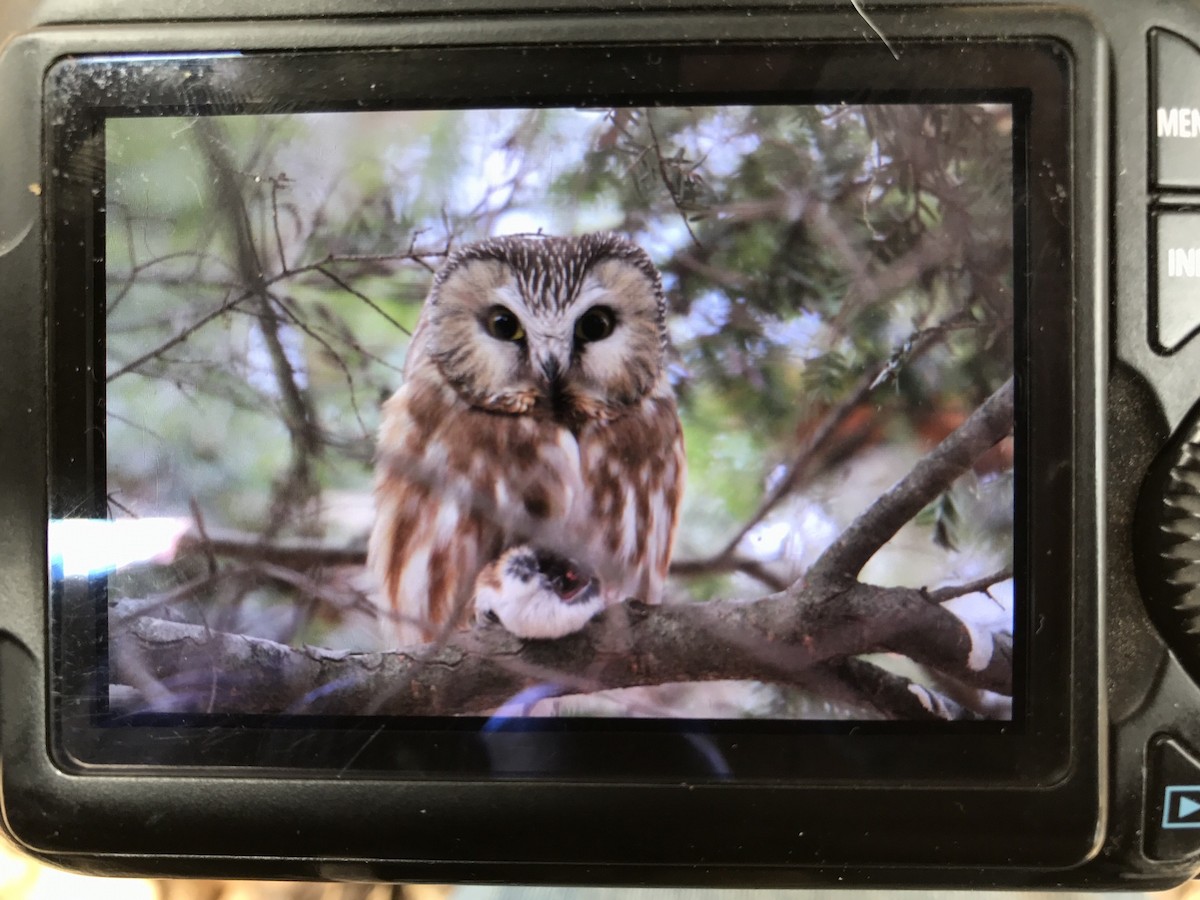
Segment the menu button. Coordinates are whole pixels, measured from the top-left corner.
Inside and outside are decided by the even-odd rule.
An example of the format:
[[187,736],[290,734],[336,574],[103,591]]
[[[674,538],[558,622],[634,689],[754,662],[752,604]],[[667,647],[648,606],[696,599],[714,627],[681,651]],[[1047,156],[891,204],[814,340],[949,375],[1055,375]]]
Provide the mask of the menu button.
[[1175,107],[1165,108],[1160,107],[1157,111],[1157,137],[1162,138],[1191,138],[1200,137],[1200,109]]
[[1159,188],[1193,190],[1200,189],[1200,48],[1180,36],[1161,30],[1152,32],[1152,95],[1149,126],[1154,163],[1153,182]]

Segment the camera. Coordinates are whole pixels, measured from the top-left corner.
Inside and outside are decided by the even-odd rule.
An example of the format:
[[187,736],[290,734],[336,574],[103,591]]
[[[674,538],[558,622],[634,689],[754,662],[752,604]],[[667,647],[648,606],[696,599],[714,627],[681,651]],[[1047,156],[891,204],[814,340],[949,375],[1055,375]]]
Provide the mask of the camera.
[[29,852],[63,866],[115,875],[647,884],[1161,888],[1200,869],[1200,325],[1199,8],[1194,4],[822,3],[226,3],[164,14],[154,5],[28,4],[0,15],[0,225],[3,605],[0,621],[0,787],[6,833]]

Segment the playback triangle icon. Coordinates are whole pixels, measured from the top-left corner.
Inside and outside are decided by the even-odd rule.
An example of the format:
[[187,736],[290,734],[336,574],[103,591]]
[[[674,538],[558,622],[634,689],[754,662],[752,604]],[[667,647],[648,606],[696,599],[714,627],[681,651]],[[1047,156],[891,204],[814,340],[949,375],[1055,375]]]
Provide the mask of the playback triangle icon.
[[1200,828],[1200,785],[1171,785],[1166,788],[1163,821],[1163,828]]

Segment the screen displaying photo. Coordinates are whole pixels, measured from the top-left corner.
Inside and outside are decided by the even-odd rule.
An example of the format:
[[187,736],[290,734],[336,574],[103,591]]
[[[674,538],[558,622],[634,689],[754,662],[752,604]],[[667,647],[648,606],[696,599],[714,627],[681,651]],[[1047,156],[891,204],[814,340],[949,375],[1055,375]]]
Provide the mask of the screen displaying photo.
[[433,110],[107,119],[103,135],[104,472],[108,519],[56,522],[50,540],[62,576],[102,578],[107,592],[107,706],[114,713],[608,719],[1002,721],[1013,719],[1014,495],[1022,458],[1014,434],[1016,168],[1013,108],[1001,103]]

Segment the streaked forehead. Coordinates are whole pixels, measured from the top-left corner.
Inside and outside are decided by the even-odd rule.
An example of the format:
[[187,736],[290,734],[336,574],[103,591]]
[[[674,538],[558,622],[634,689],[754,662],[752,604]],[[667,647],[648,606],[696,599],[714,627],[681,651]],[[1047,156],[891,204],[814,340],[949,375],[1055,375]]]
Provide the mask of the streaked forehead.
[[525,242],[514,246],[505,261],[510,265],[516,278],[516,283],[528,306],[536,311],[554,311],[562,309],[574,300],[590,267],[596,260],[583,254],[573,242],[544,240],[536,242]]
[[657,272],[641,249],[618,235],[601,233],[574,238],[495,238],[470,245],[452,256],[435,279],[435,290],[455,271],[475,260],[492,260],[503,263],[512,273],[515,287],[530,310],[540,313],[561,311],[575,301],[591,270],[600,262],[611,259],[624,261],[643,274],[655,295],[661,295]]

